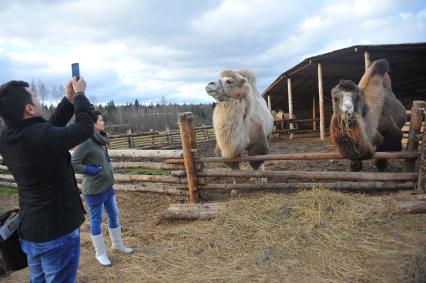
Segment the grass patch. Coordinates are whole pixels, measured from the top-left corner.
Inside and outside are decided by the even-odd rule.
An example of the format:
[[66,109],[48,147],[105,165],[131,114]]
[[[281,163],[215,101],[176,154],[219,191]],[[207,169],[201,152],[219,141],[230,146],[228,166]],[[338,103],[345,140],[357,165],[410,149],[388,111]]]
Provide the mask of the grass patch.
[[155,169],[149,169],[138,168],[134,168],[127,170],[127,172],[130,175],[170,175],[170,171],[169,170]]
[[17,189],[18,188],[7,186],[0,186],[0,194],[16,194],[18,192]]

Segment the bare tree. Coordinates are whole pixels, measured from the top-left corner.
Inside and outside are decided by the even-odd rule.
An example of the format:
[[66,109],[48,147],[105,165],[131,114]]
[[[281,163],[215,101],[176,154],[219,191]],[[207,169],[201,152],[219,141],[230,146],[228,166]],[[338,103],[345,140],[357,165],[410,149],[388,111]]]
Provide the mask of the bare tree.
[[37,97],[38,94],[38,90],[35,83],[34,79],[33,78],[30,84],[30,88]]
[[52,100],[54,100],[56,104],[59,103],[59,102],[65,94],[65,88],[62,86],[53,86],[51,90],[51,96]]
[[42,106],[46,105],[45,104],[45,102],[48,98],[49,94],[47,89],[44,83],[40,80],[39,79],[37,88],[38,90],[38,95],[40,98]]

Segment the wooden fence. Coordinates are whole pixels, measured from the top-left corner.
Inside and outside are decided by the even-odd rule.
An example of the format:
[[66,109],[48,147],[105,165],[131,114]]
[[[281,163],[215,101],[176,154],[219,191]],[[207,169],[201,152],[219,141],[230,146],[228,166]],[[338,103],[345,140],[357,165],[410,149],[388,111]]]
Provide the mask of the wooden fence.
[[[170,165],[185,165],[188,185],[188,192],[191,202],[197,202],[200,196],[206,196],[211,191],[221,194],[236,190],[279,189],[308,189],[314,187],[329,189],[356,190],[387,189],[416,189],[423,192],[425,190],[424,173],[426,163],[425,159],[426,151],[426,136],[422,130],[422,125],[425,119],[425,101],[414,101],[411,111],[411,120],[406,151],[398,152],[377,152],[372,159],[405,159],[405,173],[359,172],[325,171],[254,171],[215,169],[203,170],[205,163],[215,163],[253,161],[298,160],[320,160],[343,159],[339,153],[316,153],[282,154],[240,157],[233,159],[213,157],[198,158],[193,128],[192,113],[183,113],[179,115],[179,123],[182,135],[183,154],[184,158],[167,159],[166,163]],[[224,178],[253,178],[274,178],[274,182],[250,184],[249,182],[224,184]],[[281,180],[276,183],[276,179]]]
[[[181,135],[179,130],[170,130],[161,132],[152,130],[147,132],[131,134],[111,135],[110,138],[109,148],[112,149],[134,148],[139,149],[170,149],[181,148]],[[215,137],[214,132],[212,126],[203,126],[194,128],[196,136],[196,140],[197,144],[213,142],[215,141]]]
[[[113,149],[109,150],[113,167],[116,171],[115,178],[115,190],[164,193],[178,195],[195,203],[202,199],[206,199],[223,196],[235,191],[271,189],[289,190],[309,189],[313,187],[344,190],[411,189],[415,188],[419,191],[425,191],[426,151],[426,136],[422,130],[425,119],[425,110],[426,103],[422,101],[415,101],[411,110],[411,122],[408,135],[407,150],[400,152],[377,152],[372,158],[379,159],[405,159],[405,173],[352,172],[332,171],[254,171],[213,168],[206,169],[208,163],[243,162],[259,160],[273,162],[277,160],[301,160],[306,161],[343,159],[338,153],[316,153],[278,154],[258,156],[248,156],[230,159],[214,157],[200,157],[196,146],[200,141],[200,135],[204,135],[205,142],[211,138],[208,127],[195,128],[192,117],[192,113],[183,113],[178,116],[181,140],[176,139],[173,143],[181,142],[182,149],[176,150],[163,150]],[[274,179],[266,183],[231,183],[231,178],[239,178],[248,179],[253,177]],[[6,170],[0,173],[0,184],[12,186],[16,186],[12,177]],[[122,173],[121,170],[131,170],[136,169],[143,171],[136,174]],[[77,174],[78,183],[81,183],[82,176]],[[1,165],[0,169],[7,170],[5,166]],[[152,133],[147,137],[152,138]],[[148,171],[153,170],[154,174]],[[224,183],[228,178],[229,182]]]

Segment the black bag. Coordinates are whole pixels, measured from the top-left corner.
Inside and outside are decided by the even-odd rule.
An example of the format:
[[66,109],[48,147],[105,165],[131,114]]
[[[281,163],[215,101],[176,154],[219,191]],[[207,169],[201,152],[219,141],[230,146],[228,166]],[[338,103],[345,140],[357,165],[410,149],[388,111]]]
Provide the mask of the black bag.
[[[13,227],[15,231],[6,239],[0,238],[0,256],[3,260],[5,266],[3,268],[5,273],[8,271],[16,271],[24,268],[28,266],[26,254],[22,250],[18,238],[17,227]],[[17,209],[4,212],[0,217],[0,227],[5,225],[6,223],[10,224],[10,219],[18,213]],[[2,268],[0,265],[0,275],[2,272]]]

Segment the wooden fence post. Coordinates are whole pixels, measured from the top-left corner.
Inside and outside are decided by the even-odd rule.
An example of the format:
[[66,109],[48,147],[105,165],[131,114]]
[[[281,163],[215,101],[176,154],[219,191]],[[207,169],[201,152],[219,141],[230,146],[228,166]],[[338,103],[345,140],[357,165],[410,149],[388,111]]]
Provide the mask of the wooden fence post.
[[314,131],[317,129],[316,114],[316,103],[315,94],[312,98],[312,116],[313,122],[312,126]]
[[323,90],[323,78],[322,67],[320,63],[318,65],[318,80],[319,100],[319,104],[320,124],[320,140],[325,140],[325,130],[324,113],[324,109]]
[[155,146],[155,134],[153,129],[150,129],[151,137],[151,148],[154,148]]
[[[413,101],[411,112],[410,127],[407,144],[407,151],[418,151],[419,145],[419,136],[421,129],[423,118],[423,114],[422,112],[425,106],[425,102],[416,100],[417,101]],[[411,172],[415,170],[416,160],[406,160],[405,165],[405,170]]]
[[[425,129],[423,129],[422,138],[422,143],[419,150],[420,154],[418,158],[417,167],[418,165],[418,177],[417,182],[415,188],[417,193],[425,193],[426,191],[425,181],[426,169],[426,138]],[[426,116],[424,112],[423,119],[424,125],[426,125]]]
[[194,203],[198,203],[198,197],[195,167],[191,150],[196,148],[195,137],[195,132],[194,130],[192,112],[186,112],[178,114],[178,119],[181,136],[183,153],[185,169],[186,169],[187,179],[189,192],[189,196],[190,202]]
[[[207,128],[204,128],[204,132],[206,140],[207,141],[209,141],[209,137],[208,130]],[[204,124],[201,125],[204,127],[206,127],[206,125]]]
[[173,145],[173,140],[170,129],[169,127],[166,127],[167,136],[168,140],[168,143],[171,145]]
[[[291,78],[289,78],[287,79],[288,93],[288,99],[289,117],[290,121],[292,121],[294,117],[293,116],[293,104],[292,93],[292,89]],[[294,124],[293,122],[290,122],[290,139],[294,138],[293,137],[293,134]]]
[[366,50],[364,53],[364,60],[365,70],[366,72],[370,64],[370,55]]

